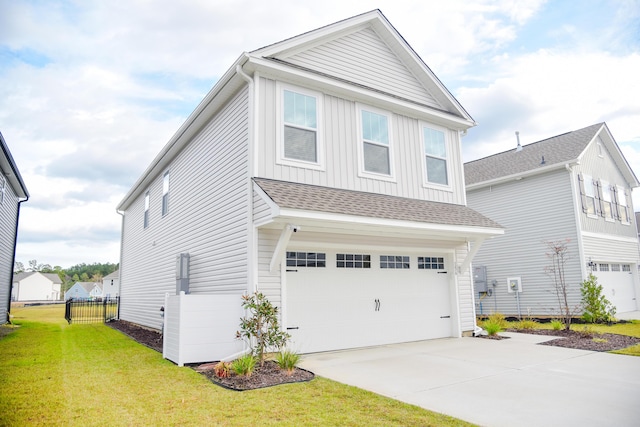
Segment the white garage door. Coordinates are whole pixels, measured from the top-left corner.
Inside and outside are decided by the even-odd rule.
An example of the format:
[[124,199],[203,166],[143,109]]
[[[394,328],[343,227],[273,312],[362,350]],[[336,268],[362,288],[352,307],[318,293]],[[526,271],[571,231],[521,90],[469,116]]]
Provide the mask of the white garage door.
[[452,336],[450,293],[448,283],[450,273],[443,254],[370,253],[339,251],[320,252],[287,252],[286,293],[286,328],[291,335],[293,348],[302,353],[333,350],[445,337]]
[[605,296],[616,308],[616,313],[622,313],[637,310],[636,305],[636,298],[634,286],[634,279],[631,270],[632,266],[628,264],[608,263],[598,263],[597,271],[593,271],[596,276],[599,284],[603,286],[603,292]]

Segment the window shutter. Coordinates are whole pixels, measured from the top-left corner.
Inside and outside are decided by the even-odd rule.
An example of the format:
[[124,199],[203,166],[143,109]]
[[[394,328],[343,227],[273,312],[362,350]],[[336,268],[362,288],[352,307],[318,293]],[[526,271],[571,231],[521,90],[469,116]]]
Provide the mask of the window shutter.
[[587,199],[584,186],[584,178],[581,172],[578,175],[578,179],[581,198],[582,205],[582,209],[584,213],[587,213],[588,211],[587,203]]
[[596,188],[595,195],[597,200],[596,207],[596,214],[603,217],[605,216],[604,204],[602,190],[601,181],[599,180],[593,180],[593,184]]
[[610,185],[610,189],[612,196],[612,214],[613,218],[617,220],[621,220],[621,212],[620,212],[623,207],[619,204],[618,194],[617,189],[615,185]]

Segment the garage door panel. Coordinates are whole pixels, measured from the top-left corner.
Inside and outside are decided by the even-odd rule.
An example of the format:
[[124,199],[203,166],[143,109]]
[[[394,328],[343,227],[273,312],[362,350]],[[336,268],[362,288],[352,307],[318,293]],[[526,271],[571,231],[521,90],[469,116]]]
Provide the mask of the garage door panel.
[[326,268],[312,268],[298,267],[293,271],[287,272],[286,280],[287,298],[287,327],[296,328],[288,331],[291,335],[294,349],[301,352],[312,352],[418,340],[451,336],[450,305],[448,275],[426,270],[418,270],[416,263],[417,255],[411,255],[411,269],[379,269],[379,254],[371,254],[371,268],[337,268],[335,253],[326,251]]
[[598,283],[603,286],[603,295],[616,307],[616,311],[620,313],[637,310],[636,305],[636,299],[633,274],[629,271],[612,271],[611,270],[615,264],[603,264],[598,265],[601,270],[604,265],[611,271],[601,271],[594,272],[597,278]]

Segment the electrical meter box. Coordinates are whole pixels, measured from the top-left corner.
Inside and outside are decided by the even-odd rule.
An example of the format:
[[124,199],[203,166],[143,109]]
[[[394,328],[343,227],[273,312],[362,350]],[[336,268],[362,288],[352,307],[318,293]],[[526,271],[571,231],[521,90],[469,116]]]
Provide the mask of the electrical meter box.
[[474,286],[476,293],[486,293],[488,290],[487,279],[486,266],[473,266],[473,274]]

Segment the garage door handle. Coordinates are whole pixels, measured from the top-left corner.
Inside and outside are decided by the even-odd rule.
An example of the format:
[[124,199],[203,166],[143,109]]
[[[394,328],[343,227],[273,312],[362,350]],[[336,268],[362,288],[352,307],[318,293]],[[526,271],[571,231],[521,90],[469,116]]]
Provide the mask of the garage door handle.
[[375,306],[374,311],[379,311],[380,309],[380,301],[379,299],[375,299],[374,302]]
[[286,272],[296,272],[299,270],[293,269],[287,269]]
[[288,327],[285,329],[290,330],[297,330],[300,328],[298,327]]
[[437,274],[447,274],[447,271],[438,271]]
[[441,319],[450,318],[449,314],[448,316],[440,316]]

